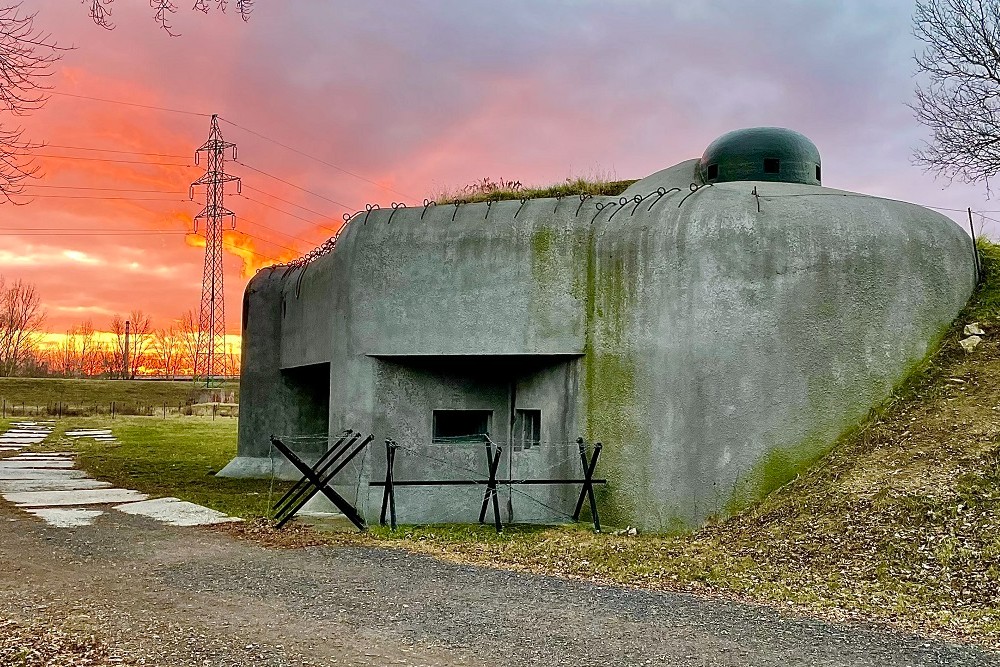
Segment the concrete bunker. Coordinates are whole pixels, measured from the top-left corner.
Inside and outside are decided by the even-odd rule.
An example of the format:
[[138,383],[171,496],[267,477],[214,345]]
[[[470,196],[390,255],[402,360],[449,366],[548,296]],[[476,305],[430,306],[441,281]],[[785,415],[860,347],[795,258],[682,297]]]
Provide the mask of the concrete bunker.
[[[308,433],[324,425],[318,413],[327,405],[325,428],[334,435],[348,428],[399,442],[406,450],[396,460],[397,476],[460,475],[483,468],[482,435],[504,447],[502,475],[542,476],[578,470],[575,439],[604,442],[599,474],[610,482],[599,492],[603,522],[655,531],[691,527],[754,502],[816,460],[926,355],[968,299],[976,279],[971,239],[950,219],[916,205],[821,187],[819,152],[808,139],[787,129],[756,128],[721,136],[702,155],[646,177],[616,197],[544,199],[365,211],[354,216],[339,235],[305,261],[263,270],[247,285],[238,456],[221,474],[236,476],[270,474],[268,435]],[[401,489],[397,498],[403,522],[472,521],[464,495],[482,491]],[[554,522],[566,520],[578,490],[503,488],[505,520]],[[340,490],[370,521],[378,516],[381,494],[366,484],[385,473],[385,452],[375,446],[353,463]]]

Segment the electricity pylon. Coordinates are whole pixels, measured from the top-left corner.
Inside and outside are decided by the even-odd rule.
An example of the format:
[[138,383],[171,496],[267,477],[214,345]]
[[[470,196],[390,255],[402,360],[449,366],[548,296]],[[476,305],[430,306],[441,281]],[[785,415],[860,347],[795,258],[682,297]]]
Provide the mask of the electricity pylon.
[[207,154],[206,172],[190,185],[190,198],[194,200],[194,187],[202,185],[206,186],[205,206],[194,218],[194,231],[198,232],[199,220],[205,220],[205,256],[201,297],[198,337],[194,366],[194,378],[205,377],[206,387],[211,385],[213,377],[225,375],[226,356],[225,351],[225,324],[223,250],[223,221],[230,218],[232,230],[236,225],[235,214],[224,206],[225,183],[235,182],[239,194],[241,185],[239,177],[225,173],[225,152],[231,147],[233,159],[237,157],[236,144],[225,142],[219,128],[217,115],[212,115],[209,138],[195,153],[195,164],[199,164],[201,153]]

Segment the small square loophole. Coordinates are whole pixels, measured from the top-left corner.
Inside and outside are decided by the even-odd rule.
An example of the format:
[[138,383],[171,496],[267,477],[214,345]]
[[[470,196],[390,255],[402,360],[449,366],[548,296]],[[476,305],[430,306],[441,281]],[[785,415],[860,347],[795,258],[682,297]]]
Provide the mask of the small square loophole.
[[776,158],[764,158],[764,173],[771,174],[776,174],[780,173],[780,160]]
[[706,176],[708,180],[713,180],[718,178],[718,164],[709,164],[706,171]]

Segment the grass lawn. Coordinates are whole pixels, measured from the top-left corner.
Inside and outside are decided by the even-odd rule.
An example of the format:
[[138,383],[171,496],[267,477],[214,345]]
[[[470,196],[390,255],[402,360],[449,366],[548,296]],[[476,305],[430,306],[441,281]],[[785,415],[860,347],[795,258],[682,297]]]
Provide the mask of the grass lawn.
[[[271,498],[276,499],[290,486],[289,482],[262,480],[240,480],[215,477],[213,473],[227,464],[236,454],[237,420],[228,418],[213,420],[209,417],[177,416],[165,419],[153,417],[120,417],[113,420],[95,417],[61,419],[45,447],[51,450],[67,449],[77,451],[79,466],[96,478],[156,496],[172,496],[207,506],[234,516],[248,518],[268,516]],[[110,428],[119,442],[115,444],[102,443],[89,439],[70,440],[62,434],[77,427]]]
[[[170,408],[196,400],[205,388],[190,381],[128,380],[37,378],[0,378],[0,399],[6,399],[9,411],[13,405],[19,410],[22,403],[28,407],[52,405],[59,402],[69,406],[91,407],[95,405],[106,411],[113,400],[120,406],[138,405],[162,406],[163,402]],[[238,399],[238,381],[222,385],[226,391],[235,391]]]

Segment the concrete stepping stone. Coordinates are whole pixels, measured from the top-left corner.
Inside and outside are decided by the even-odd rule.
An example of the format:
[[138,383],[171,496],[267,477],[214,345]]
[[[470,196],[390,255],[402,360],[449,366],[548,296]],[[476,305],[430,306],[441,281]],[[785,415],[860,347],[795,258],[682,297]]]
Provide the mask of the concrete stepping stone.
[[71,453],[57,452],[39,452],[27,451],[20,454],[15,458],[20,459],[36,459],[40,458],[57,459],[65,459],[70,458],[74,455]]
[[209,525],[221,523],[239,521],[240,519],[226,515],[210,508],[171,497],[167,497],[119,505],[115,505],[114,509],[128,514],[144,516],[174,526],[188,526]]
[[72,460],[36,461],[15,461],[11,459],[4,459],[0,464],[0,469],[31,468],[72,468],[74,464]]
[[40,479],[14,480],[0,480],[0,493],[7,493],[37,491],[76,490],[110,488],[112,483],[85,478],[44,478]]
[[4,499],[21,507],[53,507],[83,505],[97,505],[116,504],[147,500],[148,495],[130,489],[109,488],[107,489],[48,491],[15,492],[3,494]]
[[26,511],[42,519],[54,527],[66,528],[92,525],[98,516],[105,513],[101,510],[74,508],[30,508]]
[[27,468],[19,467],[6,469],[3,464],[8,459],[4,459],[0,461],[0,480],[43,479],[63,479],[88,478],[87,474],[83,470],[60,468],[55,469],[49,468]]

